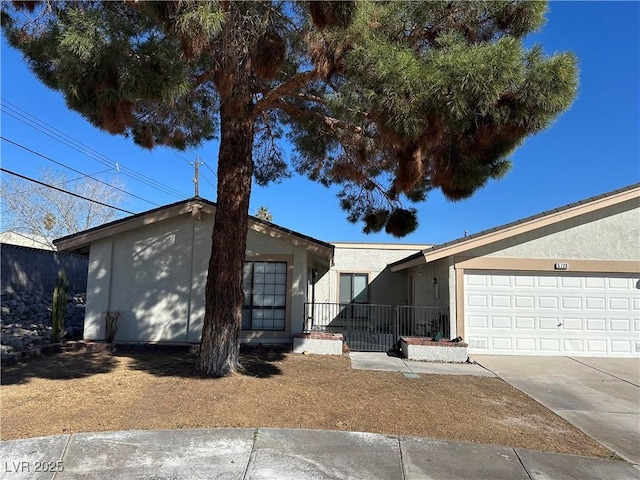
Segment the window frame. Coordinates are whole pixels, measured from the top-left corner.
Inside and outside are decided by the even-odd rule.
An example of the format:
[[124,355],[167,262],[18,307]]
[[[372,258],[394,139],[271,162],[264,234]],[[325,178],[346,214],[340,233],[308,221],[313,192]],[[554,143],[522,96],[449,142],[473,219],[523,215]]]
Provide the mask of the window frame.
[[[369,289],[369,272],[340,272],[338,278],[338,303],[343,304],[368,304],[370,299],[369,298],[370,294]],[[342,279],[347,276],[351,277],[350,288],[350,293],[349,297],[352,298],[347,302],[342,302]],[[354,297],[354,279],[357,277],[364,277],[365,283],[365,287],[363,291]],[[363,292],[365,297],[364,301],[357,300],[357,298]]]
[[[287,330],[287,318],[289,287],[289,262],[285,260],[264,260],[250,259],[244,261],[243,268],[243,290],[244,294],[243,313],[241,331],[246,332],[256,331],[273,332],[282,332]],[[266,312],[275,311],[282,311],[282,318],[271,318],[272,324],[282,321],[282,326],[277,328],[264,328],[264,323],[265,319],[263,317],[261,328],[256,328],[254,322],[259,321],[253,316],[256,311]],[[269,274],[275,274],[275,283],[261,282],[256,282],[256,277],[260,275],[266,275]],[[267,264],[275,265],[275,272],[257,272],[255,268],[257,264],[269,265]],[[247,265],[251,265],[251,279],[249,287],[247,292],[245,278]],[[256,296],[265,295],[262,306],[256,303]],[[267,297],[265,296],[272,296],[274,303],[270,305],[265,305],[264,301]],[[284,302],[280,305],[276,304],[276,297],[284,296]],[[273,286],[274,293],[264,293],[268,286]],[[278,276],[284,274],[284,282],[277,282]],[[279,293],[276,292],[277,287],[284,287],[283,291]],[[248,329],[245,323],[245,316],[248,312]],[[283,265],[282,271],[278,272],[279,267],[276,265]]]
[[[368,305],[370,300],[369,283],[369,272],[339,272],[338,279],[338,292],[339,318],[354,320],[365,320],[369,318],[369,307],[357,307],[360,305]],[[342,279],[347,276],[351,277],[349,298],[352,299],[348,302],[342,302]],[[364,277],[365,281],[365,287],[354,299],[354,282],[356,277]],[[364,301],[356,299],[364,292]]]

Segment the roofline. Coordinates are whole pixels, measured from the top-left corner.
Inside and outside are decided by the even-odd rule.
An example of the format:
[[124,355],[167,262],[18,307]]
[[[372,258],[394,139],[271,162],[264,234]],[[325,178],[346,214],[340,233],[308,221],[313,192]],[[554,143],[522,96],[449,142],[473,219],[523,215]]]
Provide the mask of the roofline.
[[[180,215],[190,213],[195,216],[202,212],[213,215],[218,204],[200,197],[194,197],[189,199],[173,203],[117,220],[70,235],[56,239],[52,241],[59,251],[71,251],[85,248],[98,239],[114,235],[136,228]],[[333,245],[302,234],[270,222],[265,221],[249,215],[249,229],[277,237],[274,230],[285,234],[293,239],[295,243],[316,244],[318,250],[327,250],[331,256],[334,250]]]
[[420,265],[489,244],[520,234],[534,230],[587,213],[635,199],[640,198],[640,182],[619,189],[553,209],[468,236],[458,238],[452,241],[436,245],[389,265],[391,271],[395,272]]
[[365,242],[329,242],[337,248],[366,249],[393,250],[423,250],[434,245],[432,244],[409,244],[379,243],[373,242],[369,243]]

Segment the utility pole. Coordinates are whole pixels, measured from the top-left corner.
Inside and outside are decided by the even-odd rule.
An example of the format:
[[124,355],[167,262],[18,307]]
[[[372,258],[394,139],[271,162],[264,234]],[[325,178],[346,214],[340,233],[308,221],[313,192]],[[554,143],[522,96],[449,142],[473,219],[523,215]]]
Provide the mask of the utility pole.
[[194,184],[195,196],[198,197],[199,195],[199,169],[200,165],[205,163],[199,160],[199,156],[198,158],[197,156],[195,162],[190,162],[194,167],[194,176],[193,180]]

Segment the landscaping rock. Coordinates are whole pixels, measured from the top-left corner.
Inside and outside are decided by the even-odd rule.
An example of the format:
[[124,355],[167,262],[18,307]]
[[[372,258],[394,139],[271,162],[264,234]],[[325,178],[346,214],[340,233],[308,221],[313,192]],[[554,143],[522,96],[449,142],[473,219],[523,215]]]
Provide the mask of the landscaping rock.
[[[1,295],[1,317],[2,334],[1,339],[3,359],[10,354],[40,347],[50,343],[52,331],[51,322],[51,314],[52,294],[24,292],[6,292]],[[85,303],[86,295],[82,292],[75,292],[67,296],[67,308],[63,333],[65,339],[78,339],[82,336],[85,311]],[[12,349],[11,351],[5,351],[5,347]]]

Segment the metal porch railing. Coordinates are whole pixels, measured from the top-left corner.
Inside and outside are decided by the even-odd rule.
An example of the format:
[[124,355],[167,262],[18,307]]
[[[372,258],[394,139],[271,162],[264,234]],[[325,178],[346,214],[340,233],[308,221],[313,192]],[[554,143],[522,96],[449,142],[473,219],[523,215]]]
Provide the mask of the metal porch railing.
[[449,337],[450,332],[449,311],[448,307],[404,306],[369,304],[310,303],[305,303],[305,331],[320,331],[336,333],[342,333],[349,348],[355,351],[387,351],[395,348],[400,337],[407,336],[436,337]]

